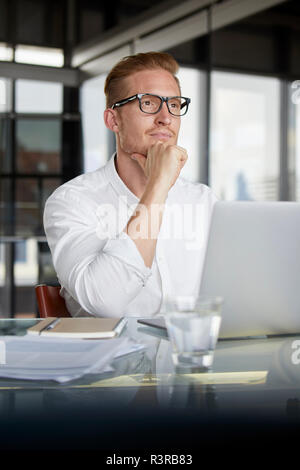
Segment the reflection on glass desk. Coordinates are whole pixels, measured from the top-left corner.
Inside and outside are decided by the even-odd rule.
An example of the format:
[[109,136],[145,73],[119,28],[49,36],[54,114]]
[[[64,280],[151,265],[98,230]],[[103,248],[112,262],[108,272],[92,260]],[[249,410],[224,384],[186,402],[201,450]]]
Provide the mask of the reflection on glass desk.
[[[237,393],[241,401],[243,394],[247,394],[247,402],[240,405],[250,406],[251,393],[256,394],[252,404],[259,406],[258,393],[262,392],[261,405],[263,405],[266,396],[270,399],[272,392],[288,396],[290,392],[295,392],[289,397],[293,399],[300,398],[300,336],[280,336],[268,338],[258,338],[235,340],[219,340],[215,353],[213,366],[211,370],[201,373],[194,373],[187,371],[175,370],[171,357],[171,347],[166,335],[150,327],[146,327],[137,323],[136,319],[129,318],[127,327],[122,334],[134,339],[146,345],[146,350],[115,359],[112,364],[114,370],[100,374],[92,374],[63,385],[53,382],[0,379],[0,390],[55,389],[63,391],[86,389],[112,392],[119,390],[133,398],[134,393],[141,392],[147,403],[147,395],[156,394],[156,405],[171,406],[176,395],[176,404],[184,406],[197,405],[197,395],[205,393],[207,389],[218,397],[218,406],[230,406],[230,397]],[[25,335],[27,328],[39,321],[34,319],[22,320],[0,320],[0,335]],[[283,401],[281,411],[278,403],[278,412],[285,413],[287,403]],[[234,408],[238,405],[234,399]],[[269,409],[271,404],[268,400]],[[296,393],[299,387],[299,394]]]
[[[170,345],[167,337],[151,328],[140,325],[136,319],[130,318],[127,326],[121,335],[126,335],[146,345],[146,349],[114,360],[112,364],[114,370],[100,374],[87,375],[80,379],[64,384],[58,384],[54,382],[0,379],[0,416],[8,419],[19,416],[26,417],[34,415],[63,416],[80,412],[86,417],[101,415],[101,421],[112,422],[112,417],[118,417],[118,425],[115,423],[120,432],[123,428],[121,424],[123,416],[126,429],[130,429],[130,418],[138,413],[144,423],[145,417],[167,423],[169,419],[191,420],[187,422],[180,421],[182,429],[190,423],[189,429],[196,426],[195,419],[207,420],[206,425],[219,417],[223,420],[243,417],[285,420],[284,423],[298,423],[300,415],[300,336],[283,336],[234,340],[220,340],[217,345],[212,369],[204,373],[186,373],[175,370],[172,363]],[[28,328],[40,320],[10,320],[0,320],[0,335],[25,335]]]

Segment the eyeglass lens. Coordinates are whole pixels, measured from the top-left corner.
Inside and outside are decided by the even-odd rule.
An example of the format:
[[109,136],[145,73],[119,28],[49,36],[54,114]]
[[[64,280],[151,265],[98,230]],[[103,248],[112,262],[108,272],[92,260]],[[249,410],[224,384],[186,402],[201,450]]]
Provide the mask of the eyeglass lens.
[[[161,99],[159,96],[145,95],[140,98],[141,107],[142,111],[149,114],[156,113],[159,109],[161,105]],[[175,97],[167,100],[169,101],[167,102],[169,111],[172,114],[178,116],[185,114],[187,107],[187,102],[185,98]]]

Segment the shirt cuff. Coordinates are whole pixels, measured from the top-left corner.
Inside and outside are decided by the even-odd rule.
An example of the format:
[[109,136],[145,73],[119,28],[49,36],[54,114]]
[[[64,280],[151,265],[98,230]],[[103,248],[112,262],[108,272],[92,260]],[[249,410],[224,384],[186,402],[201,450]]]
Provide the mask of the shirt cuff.
[[142,280],[144,286],[148,279],[152,274],[152,269],[146,266],[142,257],[140,253],[133,240],[124,231],[115,238],[108,240],[103,248],[103,252],[117,258],[121,261],[127,265],[132,267]]

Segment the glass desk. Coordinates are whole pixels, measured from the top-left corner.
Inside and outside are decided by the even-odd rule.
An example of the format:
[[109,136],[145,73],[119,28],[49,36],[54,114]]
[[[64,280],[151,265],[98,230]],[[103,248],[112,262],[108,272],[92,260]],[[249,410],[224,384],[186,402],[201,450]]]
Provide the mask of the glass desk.
[[[204,373],[186,373],[175,370],[172,363],[168,338],[158,330],[139,324],[136,319],[129,318],[127,327],[122,333],[146,345],[146,350],[127,355],[113,361],[114,371],[99,374],[87,375],[80,379],[63,384],[53,382],[0,379],[0,403],[1,433],[0,448],[30,448],[38,443],[40,447],[47,449],[50,444],[56,449],[96,450],[107,449],[113,451],[129,449],[145,449],[145,441],[152,451],[157,448],[181,448],[185,451],[200,447],[200,443],[208,448],[211,444],[228,445],[234,440],[241,446],[251,441],[240,438],[246,433],[255,435],[255,441],[259,442],[259,432],[264,442],[271,431],[275,440],[299,431],[300,415],[300,336],[289,336],[218,341],[212,369]],[[0,335],[25,335],[27,328],[40,320],[8,320],[0,320]],[[53,433],[61,438],[53,441]]]

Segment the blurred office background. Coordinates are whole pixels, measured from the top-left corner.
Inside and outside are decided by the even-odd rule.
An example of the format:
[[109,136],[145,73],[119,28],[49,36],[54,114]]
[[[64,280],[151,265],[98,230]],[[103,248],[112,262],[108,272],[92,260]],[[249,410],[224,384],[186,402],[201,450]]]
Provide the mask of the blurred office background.
[[184,177],[209,184],[221,200],[300,200],[300,0],[167,0],[0,0],[0,238],[0,317],[36,316],[37,311],[33,286],[39,283],[57,281],[43,229],[42,217],[45,200],[57,186],[83,172],[93,170],[104,164],[114,151],[114,137],[104,126],[102,116],[105,105],[103,86],[107,72],[120,58],[131,53],[157,50],[171,52],[181,65],[179,76],[183,95],[191,97],[192,102],[188,115],[182,118],[180,144],[188,149],[189,160],[184,169]]

